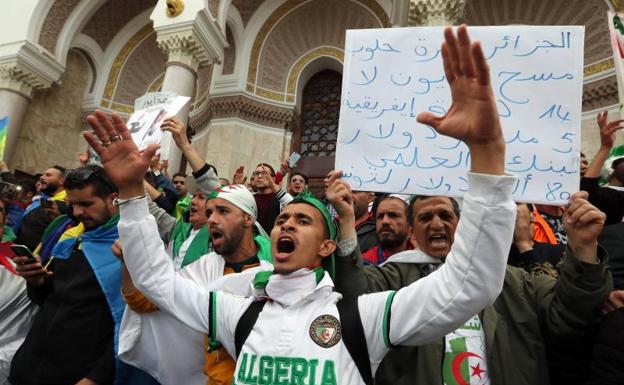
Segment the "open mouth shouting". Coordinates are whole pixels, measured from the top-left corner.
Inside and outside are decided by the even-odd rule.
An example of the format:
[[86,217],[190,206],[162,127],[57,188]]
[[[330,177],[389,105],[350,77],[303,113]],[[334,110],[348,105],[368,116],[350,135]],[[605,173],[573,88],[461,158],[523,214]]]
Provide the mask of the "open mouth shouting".
[[279,237],[277,241],[277,254],[274,256],[276,260],[281,261],[279,262],[286,261],[292,254],[296,248],[296,241],[291,235],[285,234]]
[[447,249],[450,245],[449,240],[446,234],[442,233],[437,233],[429,236],[428,241],[429,244],[432,249],[442,251]]
[[219,248],[225,241],[224,232],[219,229],[213,227],[209,229],[210,235],[213,245],[215,249]]

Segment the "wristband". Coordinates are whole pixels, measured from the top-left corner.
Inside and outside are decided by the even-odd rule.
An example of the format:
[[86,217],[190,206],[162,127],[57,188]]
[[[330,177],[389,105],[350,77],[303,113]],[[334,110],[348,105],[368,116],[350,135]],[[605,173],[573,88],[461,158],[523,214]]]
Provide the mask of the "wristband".
[[118,198],[118,197],[113,200],[113,204],[116,206],[120,206],[129,202],[132,201],[141,199],[146,198],[146,194],[142,194],[144,195],[132,197],[127,199],[122,199]]

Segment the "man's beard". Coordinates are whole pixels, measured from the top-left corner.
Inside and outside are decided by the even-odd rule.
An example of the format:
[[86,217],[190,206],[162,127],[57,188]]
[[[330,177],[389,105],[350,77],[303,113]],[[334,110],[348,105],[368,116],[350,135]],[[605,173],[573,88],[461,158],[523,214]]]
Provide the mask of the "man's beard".
[[45,188],[42,189],[41,192],[42,193],[49,196],[53,195],[57,190],[59,186],[58,184],[54,183],[48,183]]
[[393,249],[403,245],[403,244],[407,238],[407,233],[404,232],[400,233],[392,233],[390,236],[387,232],[383,239],[379,237],[379,243],[383,249]]
[[222,256],[230,256],[234,254],[241,245],[244,234],[244,231],[240,229],[232,232],[227,236],[223,234],[224,241],[220,247],[215,247],[214,249],[216,253]]

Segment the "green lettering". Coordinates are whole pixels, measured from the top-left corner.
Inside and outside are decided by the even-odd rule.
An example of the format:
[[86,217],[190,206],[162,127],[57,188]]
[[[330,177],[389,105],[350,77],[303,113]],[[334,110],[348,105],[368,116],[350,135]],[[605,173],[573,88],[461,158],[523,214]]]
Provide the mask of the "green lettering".
[[336,381],[335,366],[333,361],[331,360],[326,360],[324,366],[323,370],[322,375],[321,385],[336,385]]
[[273,377],[273,368],[274,362],[273,357],[269,356],[261,356],[259,363],[259,374],[258,383],[261,385],[271,385]]
[[251,356],[251,361],[249,366],[249,370],[247,371],[247,375],[244,381],[245,383],[250,384],[257,384],[258,378],[258,377],[253,375],[254,371],[255,364],[257,357],[254,353]]
[[309,372],[310,376],[310,381],[308,385],[315,385],[316,368],[318,365],[318,359],[311,359],[313,360],[309,360],[309,364],[310,368]]
[[237,376],[238,381],[245,382],[245,373],[247,365],[247,353],[244,353],[242,358],[241,362]]
[[307,376],[308,372],[308,364],[306,359],[296,357],[291,359],[291,381],[290,385],[305,385],[304,381]]
[[273,382],[276,385],[289,385],[288,378],[288,368],[290,365],[290,358],[286,357],[274,357],[275,369],[275,374]]

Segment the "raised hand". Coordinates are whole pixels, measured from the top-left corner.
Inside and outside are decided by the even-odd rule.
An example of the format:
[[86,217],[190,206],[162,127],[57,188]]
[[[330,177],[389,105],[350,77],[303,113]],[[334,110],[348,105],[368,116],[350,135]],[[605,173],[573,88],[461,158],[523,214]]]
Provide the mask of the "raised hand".
[[180,119],[175,116],[165,119],[161,125],[161,129],[164,131],[168,131],[172,133],[172,137],[178,147],[182,150],[191,145],[188,139],[186,126],[185,126]]
[[80,152],[79,154],[79,158],[78,158],[81,165],[87,165],[88,162],[90,158],[89,148],[83,152]]
[[418,122],[431,126],[439,133],[461,140],[466,143],[471,151],[472,171],[499,175],[504,173],[504,152],[505,144],[489,76],[489,68],[479,42],[471,43],[466,25],[458,27],[457,38],[451,27],[447,27],[444,32],[445,41],[441,49],[443,59],[445,75],[451,89],[452,103],[446,115],[440,117],[428,112],[422,112],[417,117]]
[[533,248],[533,242],[531,230],[531,213],[527,205],[523,203],[517,205],[516,223],[513,237],[513,241],[521,254]]
[[608,111],[605,110],[597,115],[596,119],[600,130],[601,147],[610,151],[614,145],[616,132],[624,127],[624,120],[620,120],[608,121]]
[[329,201],[336,210],[342,221],[352,218],[355,222],[355,218],[353,204],[353,199],[351,187],[348,183],[341,179],[343,173],[339,170],[334,170],[331,175],[328,181],[328,187],[326,192],[326,196]]
[[244,166],[242,165],[236,169],[232,178],[232,184],[245,184],[247,178],[244,174]]
[[568,236],[568,246],[575,256],[577,258],[582,261],[592,263],[597,262],[597,239],[604,226],[606,218],[605,214],[587,201],[588,197],[588,193],[584,191],[580,191],[573,194],[570,200],[569,206],[565,210],[563,218],[564,222],[564,228]]
[[118,114],[113,112],[110,119],[102,110],[96,110],[94,114],[87,117],[87,121],[93,129],[93,132],[85,132],[84,136],[88,143],[99,155],[103,166],[110,178],[119,190],[120,198],[128,198],[144,194],[143,181],[151,159],[160,145],[152,144],[140,152],[133,141],[126,125]]

